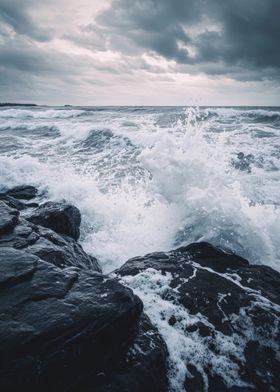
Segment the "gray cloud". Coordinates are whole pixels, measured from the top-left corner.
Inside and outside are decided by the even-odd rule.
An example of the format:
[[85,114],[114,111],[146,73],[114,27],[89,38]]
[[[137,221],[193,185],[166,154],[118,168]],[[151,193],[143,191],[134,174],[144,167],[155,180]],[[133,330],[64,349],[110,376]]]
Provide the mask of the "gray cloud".
[[181,97],[188,93],[188,85],[182,85],[187,80],[195,86],[198,79],[203,87],[198,87],[198,91],[204,92],[204,86],[211,85],[213,96],[220,94],[218,84],[227,78],[225,86],[231,78],[229,86],[244,86],[244,91],[254,84],[256,93],[262,92],[261,86],[267,86],[270,102],[280,102],[277,93],[280,80],[280,29],[278,20],[280,12],[280,0],[111,0],[107,8],[96,15],[99,4],[99,0],[83,0],[83,10],[77,0],[46,0],[42,2],[35,0],[0,0],[0,90],[1,100],[25,98],[50,102],[56,97],[86,102],[91,93],[97,99],[102,95],[111,104],[110,94],[113,90],[118,103],[120,88],[130,100],[139,90],[143,96],[153,89],[155,97],[162,85],[162,96],[169,91],[173,99],[181,87]]
[[51,38],[50,34],[45,30],[39,27],[33,20],[28,12],[30,8],[36,4],[36,0],[24,0],[24,5],[22,0],[0,0],[0,22],[1,22],[11,27],[15,32],[19,34],[28,36],[38,41],[46,41]]
[[[202,71],[211,70],[210,74],[228,74],[233,76],[238,74],[240,80],[241,68],[252,69],[254,77],[258,79],[274,77],[279,74],[280,64],[280,52],[278,48],[280,37],[280,26],[279,22],[280,0],[233,0],[229,1],[219,0],[146,0],[139,1],[121,0],[113,0],[111,7],[99,15],[95,29],[102,29],[109,36],[112,47],[129,52],[134,52],[140,49],[150,50],[170,60],[174,60],[179,64],[193,65]],[[240,69],[232,73],[233,66]],[[213,64],[217,64],[216,72]]]

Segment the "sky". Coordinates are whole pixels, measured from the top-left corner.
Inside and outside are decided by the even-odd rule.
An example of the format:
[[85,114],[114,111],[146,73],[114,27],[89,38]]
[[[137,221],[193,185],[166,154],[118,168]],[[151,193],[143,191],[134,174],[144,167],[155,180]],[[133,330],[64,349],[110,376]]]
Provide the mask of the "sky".
[[280,106],[280,0],[43,0],[0,0],[0,102],[31,102],[39,104],[58,105],[240,105]]

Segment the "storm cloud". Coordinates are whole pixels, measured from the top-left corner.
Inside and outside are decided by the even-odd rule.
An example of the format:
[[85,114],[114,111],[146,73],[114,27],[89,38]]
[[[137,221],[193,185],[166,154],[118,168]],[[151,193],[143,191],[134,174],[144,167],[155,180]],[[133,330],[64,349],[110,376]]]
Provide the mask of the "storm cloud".
[[36,5],[36,0],[24,0],[24,2],[20,0],[0,0],[0,21],[11,27],[17,34],[29,36],[29,37],[39,41],[48,41],[51,37],[47,30],[41,29],[32,18],[29,13],[30,9]]
[[[103,2],[88,0],[47,0],[41,3],[35,0],[0,0],[0,100],[10,100],[28,96],[36,101],[42,100],[48,103],[62,102],[66,99],[74,103],[86,103],[93,98],[95,104],[139,103],[160,104],[184,104],[181,97],[194,98],[206,96],[207,104],[235,103],[237,96],[249,97],[244,102],[259,104],[265,89],[267,103],[279,105],[280,73],[280,26],[279,22],[280,0],[107,0]],[[160,102],[154,102],[159,91],[166,99]],[[230,89],[233,98],[228,100]],[[60,99],[54,100],[53,94]]]
[[[280,40],[280,26],[279,22],[280,8],[280,0],[232,0],[228,1],[220,0],[152,0],[133,1],[127,0],[113,0],[111,7],[100,15],[97,20],[110,37],[112,46],[121,50],[133,51],[140,48],[152,51],[168,59],[173,60],[180,64],[193,65],[206,72],[219,74],[224,73],[234,74],[232,70],[234,66],[251,68],[260,70],[259,75],[254,71],[255,78],[275,77],[280,69],[280,52],[278,48]],[[217,64],[216,70],[210,65]],[[239,78],[243,77],[236,71]],[[220,64],[224,65],[222,70]]]

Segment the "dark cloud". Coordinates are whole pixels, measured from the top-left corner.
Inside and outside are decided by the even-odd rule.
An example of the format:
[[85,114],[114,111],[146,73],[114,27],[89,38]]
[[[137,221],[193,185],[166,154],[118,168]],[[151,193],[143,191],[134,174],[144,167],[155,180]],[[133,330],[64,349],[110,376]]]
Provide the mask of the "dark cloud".
[[81,71],[81,67],[78,67],[79,63],[74,61],[70,56],[64,55],[49,49],[40,48],[24,36],[15,36],[5,35],[0,42],[0,101],[5,100],[9,97],[15,96],[16,101],[21,95],[29,99],[33,96],[42,96],[46,90],[53,89],[57,86],[64,84],[65,89],[69,84],[73,85],[75,79]]
[[42,103],[60,102],[64,103],[63,99],[72,101],[76,100],[79,94],[83,95],[90,83],[93,86],[108,86],[107,81],[99,78],[95,75],[95,71],[101,70],[103,74],[116,72],[120,72],[117,67],[113,68],[107,67],[90,59],[90,57],[79,55],[73,56],[71,52],[67,53],[58,50],[54,50],[53,46],[37,45],[26,36],[10,34],[0,30],[0,102],[4,101],[21,102],[32,101]]
[[45,30],[41,28],[34,22],[29,13],[29,8],[36,6],[36,1],[32,0],[0,0],[0,22],[4,23],[10,27],[18,34],[25,35],[30,37],[38,41],[46,41],[51,38],[49,33]]
[[29,43],[22,40],[9,40],[9,44],[0,44],[0,63],[2,68],[12,68],[21,71],[29,73],[39,73],[52,70],[53,66],[52,62],[46,61],[45,53],[41,50],[35,47]]
[[[161,81],[167,84],[166,91],[172,91],[171,96],[176,96],[179,87],[183,98],[188,91],[187,81],[200,80],[213,86],[213,96],[219,94],[217,84],[226,78],[225,85],[243,85],[249,91],[253,84],[257,85],[256,94],[262,93],[260,86],[269,86],[267,94],[272,103],[279,100],[276,90],[280,85],[280,24],[278,20],[280,13],[280,0],[111,0],[107,7],[97,14],[100,4],[99,0],[82,0],[82,7],[78,0],[46,0],[41,2],[37,0],[0,0],[0,100],[31,99],[50,102],[59,96],[78,102],[83,99],[86,103],[91,90],[97,100],[101,92],[111,105],[111,89],[115,89],[115,102],[119,102],[119,88],[130,101],[132,96],[143,89],[142,96],[152,89],[158,94]],[[198,87],[203,95],[205,87]],[[198,79],[187,75],[199,75]],[[143,87],[146,82],[149,88]]]
[[[152,51],[170,60],[174,60],[179,64],[193,65],[202,70],[211,69],[210,74],[238,74],[240,79],[241,69],[245,68],[246,75],[248,67],[256,79],[269,78],[279,74],[280,64],[280,52],[278,48],[280,40],[280,25],[279,21],[280,9],[280,0],[274,0],[177,0],[144,0],[140,1],[122,0],[113,0],[111,7],[99,15],[95,29],[99,30],[101,25],[103,30],[109,36],[112,47],[131,52],[144,49]],[[235,66],[235,72],[232,71]]]
[[166,57],[181,60],[188,58],[186,52],[181,50],[177,45],[178,41],[189,42],[189,38],[183,28],[183,23],[188,23],[192,25],[194,21],[198,19],[199,13],[199,4],[201,0],[193,1],[185,0],[174,0],[170,1],[164,0],[160,1],[152,0],[145,0],[132,2],[128,0],[113,0],[111,7],[97,17],[97,23],[103,26],[108,33],[112,32],[112,42],[117,41],[120,35],[123,41],[129,41],[132,47],[136,45],[140,47],[153,50]]
[[198,61],[210,60],[215,61],[220,59],[229,64],[235,64],[242,63],[258,67],[280,67],[280,52],[277,48],[280,37],[280,26],[279,22],[280,6],[279,0],[233,0],[222,4],[221,0],[216,0],[215,15],[211,15],[218,22],[223,26],[219,33],[213,34],[206,32],[197,37],[196,44],[199,52]]

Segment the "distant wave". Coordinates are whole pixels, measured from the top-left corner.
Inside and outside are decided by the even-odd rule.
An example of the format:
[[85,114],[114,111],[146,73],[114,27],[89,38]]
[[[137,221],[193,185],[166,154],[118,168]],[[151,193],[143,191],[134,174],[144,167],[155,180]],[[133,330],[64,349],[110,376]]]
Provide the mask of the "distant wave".
[[47,119],[60,118],[65,119],[73,117],[77,117],[82,115],[86,112],[83,110],[72,110],[50,109],[46,110],[38,109],[31,110],[19,109],[6,109],[4,110],[0,110],[0,118],[17,118],[24,119],[29,118],[40,119]]

